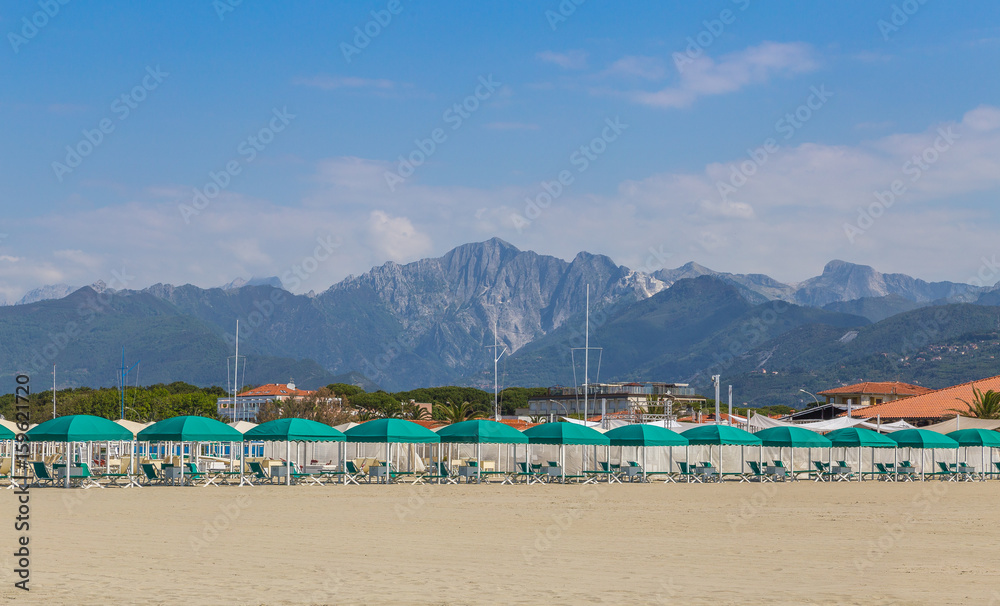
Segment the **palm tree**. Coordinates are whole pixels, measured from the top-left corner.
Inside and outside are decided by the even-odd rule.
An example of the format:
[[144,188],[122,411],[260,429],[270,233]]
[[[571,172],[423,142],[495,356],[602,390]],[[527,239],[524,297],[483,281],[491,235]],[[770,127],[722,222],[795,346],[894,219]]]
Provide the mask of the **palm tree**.
[[404,416],[412,420],[431,420],[431,415],[427,409],[412,403],[404,403],[403,408]]
[[460,405],[455,405],[443,404],[439,405],[442,412],[442,419],[450,424],[474,419],[483,418],[483,413],[473,408],[467,400]]
[[956,409],[951,409],[953,412],[966,414],[983,419],[1000,419],[1000,392],[996,392],[988,389],[985,393],[974,386],[973,389],[974,397],[971,403],[960,399],[966,406],[966,410]]

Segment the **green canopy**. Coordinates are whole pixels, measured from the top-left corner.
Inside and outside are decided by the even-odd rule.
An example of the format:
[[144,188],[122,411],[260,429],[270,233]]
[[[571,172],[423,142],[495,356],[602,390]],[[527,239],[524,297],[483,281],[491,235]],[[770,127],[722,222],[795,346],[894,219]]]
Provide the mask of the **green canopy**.
[[690,429],[681,433],[682,436],[688,439],[691,445],[761,445],[762,441],[756,435],[732,426],[711,424]]
[[6,427],[0,424],[0,440],[11,440],[16,438],[16,434],[12,431]]
[[179,416],[160,421],[139,432],[136,437],[139,441],[156,442],[243,442],[243,434],[237,430],[217,420],[198,416]]
[[689,443],[688,439],[673,431],[658,426],[639,424],[630,424],[609,431],[604,434],[609,439],[612,446],[642,446],[646,447],[661,446],[687,446]]
[[565,422],[557,422],[555,423],[546,423],[532,427],[522,432],[529,440],[530,444],[580,445],[610,445],[610,439],[605,435],[589,427]]
[[392,418],[386,418],[369,421],[350,429],[345,432],[346,440],[350,442],[377,443],[438,443],[442,440],[437,434],[422,426],[407,420]]
[[524,434],[508,425],[491,420],[476,419],[461,422],[445,426],[438,430],[437,434],[443,443],[487,443],[524,444],[528,443],[528,439]]
[[89,415],[71,415],[55,418],[40,424],[26,432],[26,437],[29,441],[38,442],[78,442],[101,441],[133,441],[133,434],[128,430],[114,422],[100,417]]
[[971,428],[951,432],[945,435],[957,441],[960,446],[1000,447],[1000,435],[997,431],[987,430],[980,428]]
[[898,443],[875,431],[864,428],[851,427],[839,429],[825,435],[831,442],[834,447],[864,447],[887,448],[896,448]]
[[899,447],[922,448],[926,449],[949,448],[957,448],[959,443],[950,437],[928,430],[915,428],[894,432],[888,435]]
[[346,436],[341,432],[325,424],[312,420],[297,418],[281,418],[261,424],[248,430],[243,434],[245,440],[269,441],[277,441],[328,442],[335,441],[342,442],[346,440]]
[[772,427],[753,434],[762,441],[763,446],[774,447],[815,448],[824,448],[832,446],[831,440],[810,430],[799,427]]

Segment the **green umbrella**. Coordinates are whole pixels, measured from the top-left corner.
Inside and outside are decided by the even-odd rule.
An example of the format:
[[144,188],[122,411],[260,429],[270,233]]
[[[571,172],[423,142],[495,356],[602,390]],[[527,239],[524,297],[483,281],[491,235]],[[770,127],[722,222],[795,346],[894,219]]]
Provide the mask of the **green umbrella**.
[[[947,436],[936,432],[924,429],[915,428],[893,432],[888,436],[901,447],[924,449],[956,449],[956,465],[958,454],[957,448],[959,447],[958,442]],[[921,454],[921,477],[923,478],[925,472],[924,467],[924,458]],[[933,468],[934,458],[932,455],[932,470]]]
[[887,437],[872,430],[864,428],[851,427],[849,428],[843,428],[826,434],[826,436],[831,442],[833,447],[861,447],[884,448],[894,448],[897,446],[896,442]]
[[[897,443],[884,435],[870,429],[855,427],[847,427],[825,434],[834,447],[851,448],[858,448],[858,464],[859,472],[858,479],[862,481],[864,474],[861,447],[876,448],[897,448]],[[875,458],[873,450],[872,455],[871,468],[874,472]]]
[[774,447],[813,448],[826,448],[832,446],[831,440],[810,430],[799,427],[772,427],[758,432],[754,435],[761,440],[763,446]]
[[291,441],[321,441],[325,442],[334,441],[345,441],[346,437],[343,433],[327,425],[313,420],[297,418],[281,418],[261,424],[247,431],[244,435],[245,440],[290,442]]
[[686,446],[690,443],[687,438],[673,431],[657,426],[641,424],[630,424],[611,430],[603,434],[610,439],[610,444],[614,446],[640,446],[644,447],[661,446]]
[[291,442],[318,442],[345,441],[346,437],[343,433],[325,424],[312,420],[297,418],[281,418],[264,423],[250,429],[244,435],[244,440],[252,440],[278,442],[286,442],[286,486],[291,484],[291,470],[290,446]]
[[508,425],[491,420],[476,419],[461,422],[445,426],[437,431],[440,441],[446,443],[489,443],[512,444],[526,444],[529,440],[526,435]]
[[166,441],[189,442],[232,442],[243,441],[243,434],[222,422],[211,418],[196,416],[179,416],[160,421],[137,433],[137,440],[151,442]]
[[[524,434],[508,425],[491,420],[481,419],[475,419],[452,424],[441,428],[437,431],[442,443],[459,443],[476,444],[476,452],[477,462],[482,460],[481,444],[528,444],[528,439]],[[477,464],[477,480],[481,475],[481,464]],[[517,454],[515,446],[514,456],[515,460]]]
[[971,428],[951,432],[945,435],[957,441],[960,446],[1000,447],[1000,432],[978,428]]
[[386,447],[386,484],[393,478],[390,471],[391,461],[391,443],[406,443],[410,444],[423,443],[440,443],[441,439],[436,433],[420,425],[407,420],[392,418],[384,418],[365,422],[346,431],[345,435],[348,442],[365,443],[384,443]]
[[[675,432],[659,426],[642,424],[630,424],[608,431],[604,435],[609,438],[611,446],[625,446],[642,447],[642,470],[644,480],[646,476],[646,447],[663,447],[686,446],[690,443],[686,438]],[[671,469],[673,464],[673,456],[671,449],[669,464]]]
[[[243,442],[243,434],[237,430],[218,420],[197,416],[179,416],[160,421],[139,432],[136,437],[138,441],[155,442]],[[181,453],[182,461],[180,476],[182,486],[184,481],[183,446]]]
[[[742,446],[762,444],[761,440],[752,433],[727,425],[707,424],[684,431],[680,435],[688,439],[691,445],[719,445],[719,460],[718,479],[722,479],[722,445],[737,445]],[[744,463],[742,462],[745,456],[745,449],[741,448],[741,464],[740,468],[742,473]],[[711,449],[708,457],[711,459]]]
[[958,448],[959,443],[950,437],[930,430],[914,428],[891,433],[889,436],[899,447],[905,447],[927,449],[952,448]]
[[[993,448],[1000,447],[1000,434],[996,431],[988,430],[980,428],[971,428],[951,432],[945,435],[955,440],[963,447],[976,446],[981,447],[981,468],[984,478],[988,477],[985,459],[985,448]],[[992,463],[993,456],[991,449],[990,459],[991,463],[990,468],[994,467]],[[967,450],[965,455],[968,456]]]
[[[61,442],[66,443],[100,441],[130,441],[134,439],[131,432],[118,424],[103,418],[90,415],[70,415],[55,418],[40,424],[28,431],[25,435],[27,440],[35,442]],[[67,447],[66,487],[68,488],[70,484],[72,462],[69,455],[69,447]]]
[[16,434],[12,431],[6,427],[0,424],[0,440],[11,440],[16,439]]
[[761,445],[762,441],[756,435],[732,426],[711,424],[690,429],[679,434],[687,439],[691,445]]
[[528,437],[530,444],[568,445],[610,445],[610,439],[605,435],[589,427],[572,423],[559,422],[540,424],[525,430],[523,434]]
[[348,442],[372,443],[438,443],[442,440],[437,434],[422,426],[407,420],[391,418],[368,421],[346,431],[345,435]]
[[25,433],[27,440],[34,442],[76,442],[105,441],[130,441],[134,438],[131,432],[118,424],[106,419],[90,415],[72,415],[55,418],[40,424]]
[[564,422],[540,424],[525,430],[523,434],[528,437],[530,444],[540,444],[559,445],[560,468],[563,482],[565,482],[565,445],[602,445],[610,447],[610,439],[605,435],[587,426]]

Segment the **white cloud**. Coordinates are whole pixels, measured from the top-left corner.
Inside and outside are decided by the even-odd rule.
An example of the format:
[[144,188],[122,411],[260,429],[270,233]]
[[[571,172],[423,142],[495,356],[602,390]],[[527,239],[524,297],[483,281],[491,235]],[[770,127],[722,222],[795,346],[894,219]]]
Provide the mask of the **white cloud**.
[[667,75],[667,67],[663,60],[654,57],[632,56],[628,56],[618,60],[605,70],[604,75],[611,76],[617,76],[636,77],[648,80],[659,80],[663,78]]
[[293,80],[293,84],[325,90],[346,89],[374,89],[386,91],[396,88],[396,83],[387,79],[371,79],[355,77],[337,77],[326,75],[318,75],[310,78],[297,78]]
[[368,224],[369,245],[372,249],[381,251],[387,259],[395,261],[405,261],[432,252],[431,238],[414,227],[410,219],[403,217],[394,217],[381,210],[376,210],[371,212]]
[[[673,266],[691,259],[720,270],[767,273],[785,281],[798,281],[817,274],[829,259],[840,258],[926,279],[963,280],[975,274],[983,258],[1000,254],[995,235],[1000,226],[992,203],[1000,189],[1000,108],[982,105],[953,123],[932,124],[920,132],[897,133],[852,145],[803,144],[780,147],[737,192],[723,199],[716,189],[746,157],[735,157],[686,172],[665,172],[622,182],[616,192],[596,196],[576,182],[518,232],[511,215],[525,213],[525,198],[538,196],[538,184],[490,189],[424,185],[417,177],[390,193],[382,177],[392,164],[354,157],[332,158],[316,164],[311,191],[298,200],[283,204],[233,193],[220,195],[186,225],[177,209],[179,202],[190,202],[190,189],[167,184],[132,194],[132,202],[112,207],[79,209],[20,221],[23,228],[0,243],[0,296],[15,301],[31,288],[53,283],[88,284],[100,279],[110,283],[114,270],[135,276],[130,289],[163,282],[216,286],[239,276],[281,276],[313,255],[319,238],[335,237],[343,243],[304,280],[296,292],[321,291],[350,274],[359,274],[390,259],[403,263],[441,254],[459,244],[500,236],[522,248],[571,259],[580,249],[605,254],[630,267],[648,266],[649,249],[670,251]],[[888,190],[894,180],[902,180],[908,190],[852,245],[843,228],[876,200],[872,192]],[[904,167],[950,129],[957,138],[915,181]],[[44,233],[47,239],[36,241],[18,234]],[[85,264],[73,251],[88,251]],[[115,238],[102,237],[115,224]]]
[[562,68],[567,69],[579,70],[587,68],[587,62],[588,54],[582,50],[571,50],[564,53],[560,53],[552,51],[543,51],[536,54],[537,58],[545,62],[554,64]]
[[645,105],[663,108],[684,108],[690,106],[698,97],[731,93],[753,84],[763,83],[776,76],[785,76],[812,71],[818,67],[810,45],[803,43],[784,43],[766,42],[759,45],[722,56],[716,61],[706,56],[699,57],[679,66],[680,81],[677,85],[656,91],[633,91],[626,94],[632,101]]

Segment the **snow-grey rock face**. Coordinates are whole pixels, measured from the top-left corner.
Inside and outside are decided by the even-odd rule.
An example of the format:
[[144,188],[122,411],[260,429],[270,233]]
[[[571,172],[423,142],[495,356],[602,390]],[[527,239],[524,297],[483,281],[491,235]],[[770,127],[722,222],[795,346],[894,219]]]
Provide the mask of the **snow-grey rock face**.
[[54,299],[60,299],[75,291],[78,288],[60,283],[55,285],[48,285],[38,288],[32,290],[27,293],[15,304],[18,305],[28,304],[40,301]]
[[795,293],[795,302],[808,306],[821,307],[833,302],[898,295],[908,300],[919,303],[941,300],[974,300],[981,289],[970,285],[950,282],[937,282],[931,283],[902,274],[882,274],[871,267],[835,260],[826,265],[821,275],[801,283]]

